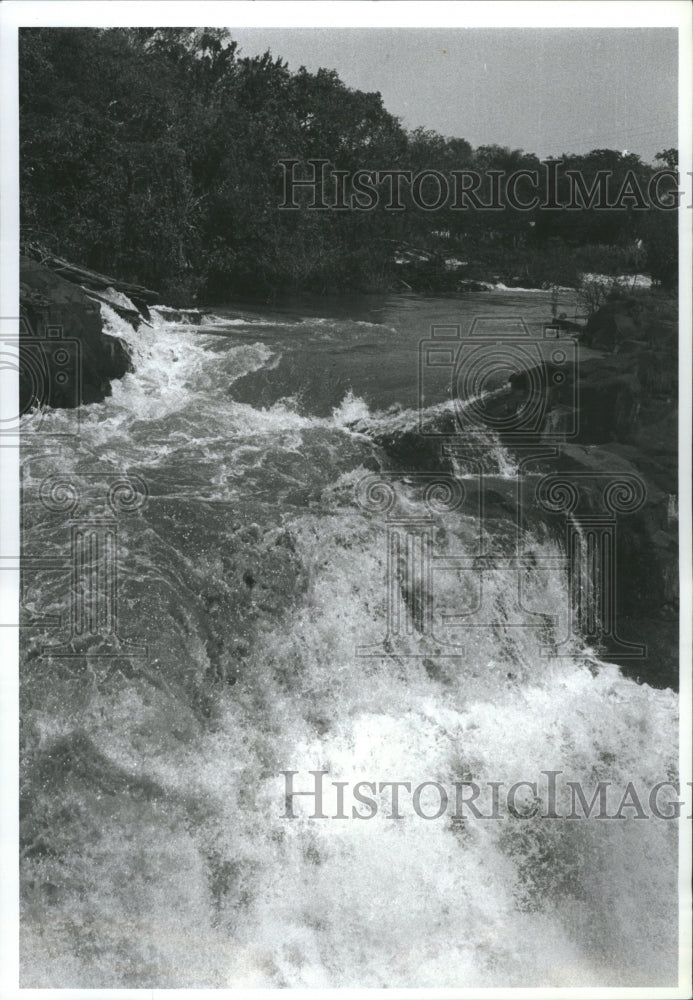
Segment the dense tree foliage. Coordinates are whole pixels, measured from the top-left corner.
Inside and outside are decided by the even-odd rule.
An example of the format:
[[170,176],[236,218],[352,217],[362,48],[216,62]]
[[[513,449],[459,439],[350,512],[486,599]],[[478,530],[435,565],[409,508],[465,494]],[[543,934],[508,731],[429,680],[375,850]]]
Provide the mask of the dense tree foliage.
[[[301,288],[384,287],[393,280],[393,247],[411,244],[444,256],[455,252],[480,270],[535,280],[571,282],[579,269],[635,268],[649,262],[658,280],[671,285],[676,273],[676,214],[629,204],[621,210],[518,209],[502,194],[502,208],[424,211],[405,193],[405,211],[387,211],[385,196],[372,211],[281,211],[283,171],[278,161],[322,159],[334,170],[420,170],[505,172],[540,170],[543,199],[547,182],[536,156],[498,146],[472,148],[464,139],[448,138],[420,129],[410,133],[384,108],[380,95],[350,89],[330,70],[290,72],[284,62],[269,55],[244,58],[227,31],[219,29],[36,29],[20,32],[20,94],[22,237],[25,246],[38,246],[79,263],[155,287],[183,299],[199,293],[207,298]],[[622,180],[630,170],[646,185],[654,169],[633,156],[598,149],[585,156],[564,156],[564,166],[582,172],[589,187],[601,169]],[[661,164],[675,165],[675,149],[660,153]],[[518,198],[528,201],[528,179],[517,184]],[[436,192],[430,182],[424,193],[430,202]]]

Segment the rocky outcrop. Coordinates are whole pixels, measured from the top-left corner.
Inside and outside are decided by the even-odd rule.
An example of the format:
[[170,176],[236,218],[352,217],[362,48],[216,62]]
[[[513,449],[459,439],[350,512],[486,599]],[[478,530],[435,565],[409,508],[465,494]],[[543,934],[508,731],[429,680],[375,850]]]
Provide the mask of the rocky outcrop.
[[111,392],[110,383],[133,369],[128,349],[124,341],[104,333],[99,305],[80,288],[35,261],[23,258],[20,263],[20,297],[21,317],[19,346],[20,360],[19,390],[21,414],[42,405],[67,408],[103,400]]
[[[580,336],[577,368],[557,384],[551,378],[552,371],[536,372],[534,384],[545,386],[543,427],[547,439],[566,429],[558,457],[541,462],[542,469],[574,477],[584,495],[581,502],[598,512],[605,476],[642,482],[645,499],[637,511],[616,518],[617,565],[616,589],[618,625],[622,638],[648,646],[645,659],[620,659],[608,647],[603,651],[622,666],[625,672],[659,686],[676,686],[678,669],[678,544],[677,319],[675,302],[655,294],[615,298],[593,315]],[[511,391],[498,405],[520,407],[526,399],[531,378],[523,373],[511,378]]]

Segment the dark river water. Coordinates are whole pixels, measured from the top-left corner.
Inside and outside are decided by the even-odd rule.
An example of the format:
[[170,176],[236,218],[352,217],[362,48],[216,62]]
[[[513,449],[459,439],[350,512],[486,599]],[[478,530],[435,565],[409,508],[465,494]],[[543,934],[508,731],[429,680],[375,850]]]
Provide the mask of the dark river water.
[[[521,329],[537,337],[552,311],[549,294],[496,292],[462,299],[393,297],[178,314],[161,309],[136,334],[105,308],[108,326],[132,346],[135,368],[102,404],[25,418],[24,459],[24,558],[35,560],[23,601],[32,624],[24,631],[22,700],[24,761],[23,985],[27,987],[410,987],[665,985],[676,979],[676,825],[653,819],[555,821],[532,817],[423,819],[406,800],[402,819],[391,819],[387,792],[370,820],[311,819],[312,798],[294,799],[296,819],[285,818],[285,771],[295,771],[295,789],[313,788],[310,770],[347,782],[538,782],[542,800],[549,769],[584,785],[589,801],[598,780],[648,787],[677,771],[675,694],[634,683],[566,632],[568,595],[559,542],[532,522],[523,543],[529,566],[518,585],[517,571],[497,563],[483,577],[468,564],[479,538],[475,478],[481,469],[496,485],[485,528],[489,554],[504,555],[513,539],[512,488],[518,468],[491,430],[444,465],[434,433],[448,419],[451,366],[440,359],[420,373],[421,343],[434,327]],[[118,574],[111,591],[94,570],[92,606],[73,609],[84,587],[73,561],[90,559],[77,519],[106,531]],[[127,476],[147,501],[120,504],[113,532],[108,489]],[[57,479],[79,494],[79,507],[45,499]],[[549,616],[561,655],[546,653]],[[106,632],[115,615],[118,639]]]

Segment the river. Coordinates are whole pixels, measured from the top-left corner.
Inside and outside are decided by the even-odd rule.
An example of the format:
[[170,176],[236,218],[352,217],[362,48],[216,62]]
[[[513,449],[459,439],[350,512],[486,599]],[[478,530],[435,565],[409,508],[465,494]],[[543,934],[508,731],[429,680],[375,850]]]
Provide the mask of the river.
[[[498,483],[515,481],[518,465],[492,432],[453,461],[453,484],[438,460],[440,441],[419,437],[419,345],[433,326],[525,325],[538,338],[552,310],[549,294],[498,291],[458,299],[399,296],[176,313],[158,308],[136,334],[105,307],[108,328],[131,344],[135,367],[103,403],[26,418],[23,457],[24,554],[35,561],[23,597],[31,620],[22,642],[23,870],[22,986],[29,987],[327,987],[636,986],[675,984],[677,963],[677,824],[658,819],[554,820],[533,816],[423,818],[406,803],[401,820],[389,818],[390,791],[377,794],[378,812],[368,821],[352,817],[350,787],[357,782],[540,782],[553,769],[591,794],[598,780],[649,787],[676,774],[676,696],[630,679],[568,634],[558,656],[548,654],[541,616],[551,614],[564,632],[569,598],[559,542],[537,522],[528,526],[521,600],[515,600],[512,566],[488,571],[480,598],[477,572],[454,563],[472,552],[479,532],[474,510],[454,501],[455,480],[473,501],[478,468]],[[91,632],[75,612],[75,517],[108,532],[117,582]],[[315,770],[349,783],[345,819],[311,819],[311,797],[295,800],[295,819],[286,818],[286,771],[294,771],[295,789],[308,790]],[[497,486],[484,529],[493,556],[507,554],[514,525],[507,489]],[[423,421],[430,430],[448,410],[443,390],[450,366],[427,370]],[[407,558],[431,558],[449,561],[431,577],[403,566]],[[121,485],[117,518],[107,504],[109,487],[127,476],[138,498]],[[446,614],[468,616],[443,634],[426,624]],[[117,600],[117,638],[103,637]],[[70,606],[74,641],[69,656],[54,655],[68,641]],[[574,313],[567,292],[558,308]],[[420,549],[412,524],[428,539]],[[424,491],[442,474],[434,497]]]

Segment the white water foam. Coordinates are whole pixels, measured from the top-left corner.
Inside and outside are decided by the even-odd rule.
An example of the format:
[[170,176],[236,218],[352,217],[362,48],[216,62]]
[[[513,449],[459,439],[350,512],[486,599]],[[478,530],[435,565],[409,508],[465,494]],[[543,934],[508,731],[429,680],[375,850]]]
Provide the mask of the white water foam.
[[[222,499],[229,474],[248,491],[247,468],[261,468],[280,447],[300,454],[315,432],[339,432],[342,445],[360,434],[407,432],[419,426],[417,411],[372,412],[364,400],[349,392],[328,418],[304,416],[289,397],[264,410],[234,401],[225,391],[235,377],[277,363],[279,354],[261,343],[230,345],[183,323],[135,332],[104,306],[107,328],[130,343],[137,371],[116,382],[106,403],[83,408],[80,447],[96,465],[106,458],[115,468],[171,462],[169,498],[188,502],[176,526],[150,510],[140,532],[124,517],[120,537],[131,579],[143,581],[125,605],[140,627],[153,622],[159,659],[112,674],[95,664],[75,678],[50,664],[50,705],[26,713],[25,726],[47,748],[58,734],[84,733],[131,782],[125,790],[92,795],[87,782],[60,800],[59,849],[33,858],[32,879],[48,893],[28,908],[23,932],[24,985],[76,987],[419,987],[667,985],[674,981],[676,826],[661,820],[557,823],[507,818],[503,821],[389,820],[383,803],[374,820],[312,820],[304,799],[296,801],[297,820],[284,819],[284,769],[297,770],[296,789],[306,790],[311,769],[328,770],[328,781],[539,781],[543,770],[558,769],[590,790],[596,780],[654,782],[676,774],[676,697],[628,680],[573,641],[561,657],[547,655],[537,630],[518,625],[517,591],[501,571],[484,577],[484,597],[497,625],[457,630],[464,649],[455,660],[435,653],[414,628],[389,655],[357,657],[355,646],[382,643],[387,634],[387,524],[356,507],[353,490],[368,469],[354,466],[327,485],[316,508],[282,509],[282,524],[300,561],[286,586],[302,581],[285,611],[265,605],[260,556],[278,552],[279,531],[254,524],[248,545],[230,527],[234,506],[220,514],[212,538],[178,551],[202,526],[208,493],[180,481],[181,471],[202,467],[205,490]],[[204,725],[173,684],[178,669],[193,681],[209,675],[213,643],[195,624],[210,620],[209,601],[225,593],[234,572],[255,574],[246,634],[236,635],[238,607],[218,619],[221,672],[238,680],[215,690],[215,715]],[[537,573],[522,590],[522,607],[565,619],[570,595],[561,573]],[[435,575],[435,615],[473,608],[479,578],[463,571]],[[449,557],[473,552],[473,526],[453,513],[435,520],[436,554]],[[412,487],[406,495],[408,515],[429,516]],[[56,410],[45,418],[66,427],[75,414]],[[549,561],[559,554],[546,541],[531,550]],[[76,467],[83,455],[63,448],[64,468]],[[58,724],[51,714],[69,704],[68,721]],[[147,779],[159,790],[149,794],[136,783]],[[434,420],[452,405],[430,408]]]

